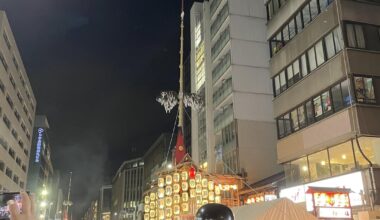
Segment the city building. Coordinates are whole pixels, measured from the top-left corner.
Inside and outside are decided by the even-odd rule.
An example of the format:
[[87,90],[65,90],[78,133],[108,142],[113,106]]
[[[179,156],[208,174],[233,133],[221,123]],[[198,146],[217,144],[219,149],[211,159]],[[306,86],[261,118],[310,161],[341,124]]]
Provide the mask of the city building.
[[261,0],[212,0],[193,4],[191,11],[191,78],[192,92],[198,94],[203,98],[205,105],[201,111],[192,111],[192,156],[194,160],[202,168],[211,172],[237,174],[246,178],[249,183],[253,183],[279,172],[280,168],[276,161],[276,125],[273,119],[273,109],[272,105],[273,93],[270,81],[268,44],[266,40],[266,21],[265,6]]
[[97,220],[110,220],[111,218],[111,209],[112,191],[112,185],[105,185],[100,188],[100,190],[98,202],[98,211]]
[[[143,181],[144,185],[144,190],[151,188],[151,183],[158,178],[157,173],[164,167],[165,169],[167,164],[171,164],[172,159],[172,151],[171,153],[172,146],[168,146],[170,145],[171,133],[162,133],[156,140],[144,155],[144,174]],[[173,140],[173,147],[175,142]],[[168,160],[166,164],[165,161]]]
[[125,161],[118,170],[115,175],[112,181],[112,204],[111,209],[112,219],[136,219],[137,214],[138,210],[138,205],[142,202],[143,186],[144,162],[142,158],[138,158],[126,161]]
[[[284,166],[287,187],[279,193],[297,202],[305,202],[305,192],[309,186],[320,187],[341,187],[351,189],[350,200],[352,207],[377,204],[379,171],[374,168],[380,165],[379,155],[380,143],[380,107],[380,61],[380,1],[330,0],[268,0],[266,4],[268,14],[267,35],[271,55],[270,68],[274,91],[274,116],[277,122],[278,135],[277,148],[278,162]],[[307,207],[309,211],[313,207]]]
[[[191,113],[190,108],[186,108],[185,110],[184,121],[183,134],[184,138],[184,142],[187,152],[191,153]],[[184,93],[186,94],[190,94],[191,92],[191,63],[190,56],[189,56],[185,59],[184,64]]]
[[1,119],[0,128],[0,191],[18,191],[21,189],[26,189],[26,185],[31,143],[34,124],[34,120],[36,105],[36,101],[24,66],[14,37],[5,12],[0,10],[0,67],[0,115]]
[[90,205],[83,217],[82,220],[96,220],[98,216],[98,201],[96,200],[92,200],[94,201],[91,201]]

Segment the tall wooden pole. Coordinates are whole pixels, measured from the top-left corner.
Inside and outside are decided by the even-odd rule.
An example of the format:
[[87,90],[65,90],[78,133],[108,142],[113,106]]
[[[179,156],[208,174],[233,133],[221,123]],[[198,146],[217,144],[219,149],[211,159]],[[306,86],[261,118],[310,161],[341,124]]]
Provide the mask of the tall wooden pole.
[[179,88],[179,111],[178,109],[179,114],[179,118],[178,127],[182,129],[184,124],[183,120],[184,112],[184,104],[183,100],[184,96],[184,90],[183,86],[184,82],[183,75],[184,75],[183,68],[183,64],[184,44],[184,0],[182,0],[181,15],[180,34],[180,63],[179,67],[180,71]]

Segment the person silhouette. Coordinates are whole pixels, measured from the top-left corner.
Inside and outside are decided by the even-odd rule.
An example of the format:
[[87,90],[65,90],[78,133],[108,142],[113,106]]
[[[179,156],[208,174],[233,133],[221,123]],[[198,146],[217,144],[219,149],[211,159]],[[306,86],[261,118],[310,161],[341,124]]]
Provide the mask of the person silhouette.
[[221,219],[226,220],[234,220],[234,216],[233,213],[230,208],[224,205],[215,203],[211,203],[209,204],[203,205],[203,206],[199,208],[196,214],[196,220],[217,220]]

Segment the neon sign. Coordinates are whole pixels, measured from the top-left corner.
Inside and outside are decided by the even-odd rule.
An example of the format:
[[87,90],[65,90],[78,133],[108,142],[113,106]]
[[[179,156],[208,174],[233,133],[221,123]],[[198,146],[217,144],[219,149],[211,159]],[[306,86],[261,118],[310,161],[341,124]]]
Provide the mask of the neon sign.
[[38,130],[38,134],[36,148],[36,152],[35,161],[36,163],[40,161],[40,157],[42,142],[42,137],[44,130],[43,128],[39,128]]

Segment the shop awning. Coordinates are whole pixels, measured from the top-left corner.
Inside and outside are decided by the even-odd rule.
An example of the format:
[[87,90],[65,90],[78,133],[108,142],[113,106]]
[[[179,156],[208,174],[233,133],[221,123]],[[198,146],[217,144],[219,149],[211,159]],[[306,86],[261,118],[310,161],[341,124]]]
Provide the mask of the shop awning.
[[241,207],[232,208],[233,214],[234,212],[235,219],[240,220],[274,220],[272,219],[281,220],[317,220],[316,217],[308,213],[305,209],[298,205],[294,203],[291,200],[284,198],[267,202],[263,202],[250,205],[241,206]]

